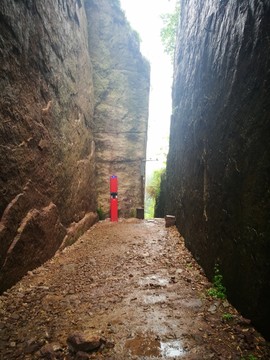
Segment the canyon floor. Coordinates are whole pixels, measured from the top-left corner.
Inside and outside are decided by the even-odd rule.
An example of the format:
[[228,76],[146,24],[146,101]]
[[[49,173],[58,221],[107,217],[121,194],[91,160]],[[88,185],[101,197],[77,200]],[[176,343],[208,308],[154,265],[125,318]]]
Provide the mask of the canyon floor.
[[[213,298],[206,293],[211,286],[203,272],[184,245],[184,240],[175,227],[165,228],[164,219],[142,220],[130,219],[112,223],[105,221],[99,222],[80,238],[78,242],[58,253],[49,261],[42,266],[30,272],[17,284],[0,297],[0,360],[17,359],[109,359],[113,360],[138,359],[180,359],[184,360],[221,359],[233,359],[250,360],[270,358],[269,344],[255,331],[248,320],[243,318],[227,301]],[[67,337],[89,341],[96,341],[96,350],[77,348],[72,344],[67,345]]]

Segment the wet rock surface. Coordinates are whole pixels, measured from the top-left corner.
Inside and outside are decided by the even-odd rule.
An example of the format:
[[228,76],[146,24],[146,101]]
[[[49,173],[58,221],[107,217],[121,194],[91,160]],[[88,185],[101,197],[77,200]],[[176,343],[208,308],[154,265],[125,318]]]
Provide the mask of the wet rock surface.
[[232,0],[213,1],[209,0],[197,0],[192,2],[182,2],[176,52],[173,92],[173,111],[171,123],[171,133],[167,166],[167,213],[176,215],[178,228],[185,238],[187,246],[203,267],[207,275],[211,278],[215,264],[219,263],[230,299],[241,312],[251,319],[267,337],[270,333],[270,264],[269,260],[270,242],[269,214],[270,210],[269,183],[270,145],[269,139],[270,133],[270,45],[269,41],[270,27],[270,1],[244,0],[239,2]]
[[40,267],[30,272],[18,283],[0,297],[0,360],[27,359],[110,359],[114,360],[139,359],[181,359],[185,360],[218,359],[247,359],[250,354],[259,359],[269,359],[270,355],[269,345],[254,329],[248,320],[243,318],[226,300],[213,299],[207,295],[207,289],[211,286],[200,268],[185,247],[183,239],[174,227],[166,228],[164,220],[145,220],[129,219],[118,223],[100,222],[80,238],[78,242],[58,253],[50,260]]

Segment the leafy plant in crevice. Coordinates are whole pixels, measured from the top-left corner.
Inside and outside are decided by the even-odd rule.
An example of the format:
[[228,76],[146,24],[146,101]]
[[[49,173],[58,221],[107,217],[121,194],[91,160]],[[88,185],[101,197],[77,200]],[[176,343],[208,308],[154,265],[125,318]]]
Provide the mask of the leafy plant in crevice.
[[221,273],[220,274],[219,266],[216,264],[214,268],[214,272],[213,281],[212,280],[213,287],[212,287],[207,291],[208,295],[213,296],[211,297],[222,299],[226,299],[226,289],[224,285],[223,284],[223,277]]
[[164,48],[165,53],[166,53],[170,56],[171,60],[172,64],[173,63],[175,47],[176,43],[177,30],[179,21],[180,7],[179,1],[178,3],[177,1],[174,11],[171,13],[161,14],[161,18],[163,22],[163,26],[160,32],[161,40],[162,43]]
[[230,313],[224,313],[222,316],[222,320],[228,322],[232,320],[233,320],[234,316]]

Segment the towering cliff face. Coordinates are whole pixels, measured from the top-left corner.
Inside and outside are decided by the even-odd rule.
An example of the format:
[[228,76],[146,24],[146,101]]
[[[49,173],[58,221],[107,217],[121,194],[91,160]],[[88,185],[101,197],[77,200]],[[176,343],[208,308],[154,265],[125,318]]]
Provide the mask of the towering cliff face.
[[1,170],[0,183],[0,214],[2,218],[0,228],[0,247],[1,289],[5,289],[12,284],[28,270],[37,266],[53,255],[63,240],[71,223],[73,228],[68,230],[69,237],[76,236],[76,227],[83,228],[93,223],[94,215],[90,213],[96,210],[96,201],[93,189],[95,185],[94,170],[94,145],[92,129],[93,119],[93,97],[92,72],[88,49],[87,31],[85,11],[80,1],[67,0],[57,1],[30,1],[19,2],[4,0],[0,4],[0,65],[1,92],[0,103],[0,136],[1,140],[0,153],[0,166]]
[[177,216],[177,226],[183,234],[188,246],[211,278],[214,264],[219,263],[230,298],[235,305],[256,324],[263,334],[269,337],[270,312],[269,308],[270,284],[270,228],[269,224],[270,202],[269,172],[270,168],[270,40],[270,8],[269,1],[247,0],[241,2],[232,0],[213,1],[207,0],[195,0],[192,4],[187,1],[181,1],[181,15],[175,60],[175,69],[173,89],[173,111],[167,171],[167,189],[168,193],[167,210]]
[[[105,41],[100,33],[94,33],[89,43],[95,47],[94,41],[108,49],[112,44],[107,32],[117,31],[113,25],[117,21],[116,15],[124,21],[118,6],[116,14],[111,6],[107,13],[106,2],[95,2],[93,18],[90,9],[91,1],[73,0],[29,0],[25,1],[1,0],[0,5],[0,163],[0,291],[6,289],[23,276],[25,272],[36,267],[52,256],[59,247],[63,247],[73,242],[96,221],[97,216],[94,123],[100,117],[94,115],[94,107],[103,108],[104,96],[98,87],[94,98],[92,65],[89,51],[88,32],[95,23],[99,26],[103,20],[102,13],[106,13]],[[141,78],[122,75],[134,70],[135,62],[141,57],[138,48],[119,52],[119,59],[125,58],[118,65],[120,77],[124,78],[123,87],[118,87],[109,76],[111,90],[110,96],[121,98],[123,93],[134,93],[135,100],[141,85],[144,94],[145,85],[141,83]],[[143,126],[139,125],[129,136],[131,147],[127,142],[123,145],[119,138],[118,157],[121,152],[132,150],[136,141],[136,146],[144,151],[144,139],[140,137]],[[117,62],[117,56],[108,64],[102,53],[93,55],[93,64],[99,63],[100,69],[110,73],[110,65],[115,70],[113,61]],[[115,131],[120,128],[115,122],[113,127],[109,116],[103,120],[100,131],[107,129]],[[122,111],[131,124],[133,120],[128,101],[132,102],[133,98],[129,97],[123,105]],[[123,39],[122,46],[127,46],[127,32],[131,31],[126,23],[121,25]],[[125,169],[130,179],[133,174],[126,164]],[[102,134],[98,133],[97,139],[98,149]],[[110,150],[110,140],[106,140],[105,146]],[[95,77],[102,76],[102,70],[100,76],[95,69]],[[118,108],[112,108],[111,112],[118,112]],[[124,121],[120,116],[118,122]]]
[[86,0],[86,7],[89,30],[89,48],[93,65],[95,96],[95,110],[94,114],[96,149],[96,158],[98,205],[105,213],[109,213],[109,175],[117,175],[119,184],[119,208],[121,216],[128,217],[134,214],[135,208],[143,206],[144,190],[144,169],[146,150],[149,86],[149,64],[140,54],[138,36],[129,26],[116,0]]

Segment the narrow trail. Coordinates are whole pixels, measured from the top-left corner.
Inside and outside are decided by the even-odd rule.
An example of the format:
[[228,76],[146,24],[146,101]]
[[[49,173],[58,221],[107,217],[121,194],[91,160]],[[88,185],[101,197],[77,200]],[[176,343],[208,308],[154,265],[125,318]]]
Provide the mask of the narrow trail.
[[[30,272],[15,286],[0,297],[0,359],[94,359],[122,360],[129,359],[181,359],[185,360],[220,359],[270,359],[269,346],[250,325],[227,301],[214,299],[206,295],[208,289],[211,285],[184,245],[183,239],[174,227],[166,229],[163,220],[145,220],[129,219],[118,223],[100,222],[82,236],[77,243],[61,252],[41,267]],[[94,351],[73,353],[67,347],[67,337],[78,332],[89,338],[92,333],[101,339],[101,346]]]

